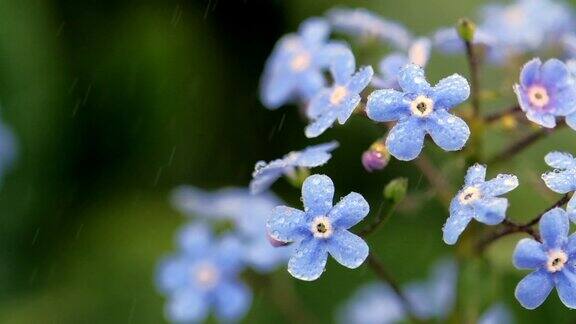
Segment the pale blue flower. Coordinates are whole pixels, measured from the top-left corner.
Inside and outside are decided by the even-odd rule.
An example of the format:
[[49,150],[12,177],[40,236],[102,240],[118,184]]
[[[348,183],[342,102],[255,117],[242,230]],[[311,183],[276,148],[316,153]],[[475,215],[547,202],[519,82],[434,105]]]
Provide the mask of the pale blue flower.
[[343,45],[338,47],[334,46],[330,52],[331,59],[330,66],[331,75],[334,82],[332,86],[324,89],[314,96],[309,105],[306,112],[311,121],[305,130],[305,135],[310,138],[319,136],[326,130],[337,120],[340,124],[344,124],[352,114],[354,110],[361,100],[360,94],[369,84],[373,74],[373,69],[369,66],[360,68],[358,72],[354,73],[356,69],[355,59],[353,54],[347,46]]
[[224,237],[216,241],[207,227],[201,224],[190,224],[179,234],[178,241],[181,250],[177,253],[164,259],[158,267],[157,278],[158,289],[169,299],[165,309],[166,316],[170,321],[178,323],[194,323],[203,322],[213,309],[219,322],[232,322],[239,321],[249,309],[251,303],[252,295],[248,287],[238,279],[238,275],[243,269],[241,258],[241,247],[235,239],[230,237]]
[[337,322],[343,324],[387,324],[398,323],[405,319],[406,316],[404,308],[398,297],[389,286],[381,282],[375,282],[366,284],[359,288],[339,310],[336,315]]
[[511,311],[505,305],[501,303],[497,303],[491,307],[482,315],[478,321],[478,324],[514,324],[515,322],[512,315]]
[[298,246],[289,261],[288,270],[291,275],[302,280],[311,281],[319,278],[325,269],[328,253],[339,263],[351,269],[359,267],[368,256],[369,248],[363,239],[347,230],[359,222],[369,213],[369,205],[361,195],[353,192],[342,198],[337,204],[333,206],[334,186],[332,180],[324,175],[312,175],[305,180],[302,187],[302,199],[304,206],[304,211],[285,206],[281,206],[274,208],[267,222],[268,231],[273,239],[283,242],[295,242]]
[[390,43],[397,48],[405,50],[409,47],[412,37],[405,27],[398,23],[386,19],[366,9],[360,8],[355,9],[345,8],[335,8],[327,11],[327,16],[335,31],[341,32],[359,38],[375,38],[387,43]]
[[523,66],[520,76],[520,84],[514,85],[514,90],[517,96],[521,109],[525,112],[528,119],[542,126],[553,129],[556,125],[556,117],[569,115],[576,111],[576,84],[571,76],[569,71],[564,63],[556,59],[551,59],[542,64],[539,58],[534,58]]
[[518,180],[516,176],[507,174],[498,174],[496,178],[486,181],[486,167],[477,163],[469,168],[465,177],[465,183],[463,187],[456,195],[451,202],[450,207],[450,215],[443,227],[443,238],[444,242],[451,245],[456,243],[460,235],[465,229],[471,220],[475,219],[480,222],[489,225],[495,225],[501,223],[505,218],[508,205],[508,200],[505,198],[498,197],[514,189],[518,186]]
[[[563,152],[556,152],[549,152],[545,157],[545,162],[555,170],[543,174],[541,176],[548,188],[555,192],[563,194],[576,191],[576,159],[571,154]],[[576,199],[574,194],[567,205],[567,210],[571,218],[576,222]]]
[[388,55],[381,60],[379,66],[380,75],[375,76],[372,80],[372,86],[379,88],[398,88],[398,74],[403,67],[410,63],[425,67],[429,59],[431,43],[428,38],[418,38],[410,46],[407,52],[395,52]]
[[297,34],[289,34],[281,38],[277,43],[267,62],[262,76],[260,94],[262,103],[269,109],[275,109],[291,101],[302,101],[306,102],[316,94],[326,84],[322,72],[327,66],[329,59],[326,55],[326,50],[329,46],[328,39],[330,31],[329,25],[323,18],[310,18],[302,23]]
[[429,134],[437,145],[447,151],[454,151],[462,149],[469,137],[470,131],[466,123],[460,118],[448,112],[452,108],[466,100],[471,92],[467,80],[456,74],[443,79],[433,87],[427,82],[422,68],[414,64],[409,64],[399,72],[398,82],[403,92],[390,89],[376,90],[369,96],[366,111],[369,118],[378,122],[399,121],[388,134],[386,144],[391,154],[399,160],[413,160],[419,155],[423,147],[425,135]]
[[331,152],[339,146],[338,141],[332,141],[327,143],[307,147],[301,151],[294,151],[287,154],[282,158],[268,162],[260,161],[256,163],[254,171],[252,175],[253,179],[250,183],[250,190],[252,194],[257,194],[266,190],[279,178],[284,175],[291,176],[295,174],[297,168],[311,168],[321,166],[328,162],[332,155]]
[[576,251],[576,235],[569,236],[569,221],[565,211],[560,208],[554,208],[543,215],[539,223],[539,227],[542,243],[530,238],[526,238],[519,241],[514,252],[513,261],[516,268],[534,270],[530,274],[523,278],[518,284],[515,291],[515,296],[522,306],[528,309],[535,309],[541,305],[555,287],[563,304],[569,308],[576,309]]
[[191,186],[180,186],[173,191],[171,198],[174,207],[186,215],[199,217],[211,223],[220,222],[234,225],[231,234],[237,237],[242,244],[244,261],[257,271],[264,273],[272,271],[288,259],[292,247],[273,247],[267,239],[266,230],[266,220],[272,209],[282,203],[280,199],[271,193],[263,193],[259,195],[251,195],[247,189],[241,188],[224,188],[210,193]]
[[[449,27],[447,28],[442,28],[436,31],[432,37],[434,47],[441,52],[445,54],[460,55],[465,55],[465,46],[464,42],[459,35],[455,27]],[[499,63],[503,61],[502,53],[495,48],[496,42],[495,38],[481,30],[480,27],[477,27],[472,42],[475,47],[483,49],[487,58],[487,60],[493,63]]]

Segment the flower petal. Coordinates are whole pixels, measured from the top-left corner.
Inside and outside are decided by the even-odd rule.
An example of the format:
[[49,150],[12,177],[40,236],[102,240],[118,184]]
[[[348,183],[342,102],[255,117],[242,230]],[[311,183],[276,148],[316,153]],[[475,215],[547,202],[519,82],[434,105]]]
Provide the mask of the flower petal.
[[386,140],[386,145],[388,148],[391,155],[400,160],[407,161],[415,159],[420,153],[423,147],[425,134],[424,125],[421,124],[419,118],[413,117],[415,118],[407,118],[397,123],[390,131]]
[[554,282],[548,272],[544,268],[531,273],[522,279],[518,284],[515,290],[515,296],[523,307],[529,309],[535,309],[543,303],[550,293],[554,286]]
[[543,63],[541,68],[541,72],[540,81],[547,87],[553,89],[566,86],[569,79],[569,72],[565,64],[561,61],[557,59],[550,59]]
[[499,196],[509,192],[517,187],[519,184],[518,178],[514,175],[510,174],[498,174],[496,177],[485,182],[480,185],[480,189],[483,195],[490,197]]
[[569,230],[569,220],[564,210],[560,208],[554,208],[543,215],[539,223],[540,233],[544,244],[547,250],[550,249],[560,248],[566,243]]
[[431,114],[426,122],[426,130],[431,136],[434,142],[443,149],[447,151],[454,151],[462,149],[466,143],[470,135],[470,130],[464,120],[456,116],[451,114],[445,110],[437,110]]
[[400,70],[398,78],[398,82],[403,91],[408,93],[419,94],[423,94],[428,92],[431,88],[429,83],[427,82],[423,68],[415,64],[408,64]]
[[330,56],[330,71],[334,80],[334,83],[338,85],[343,85],[347,83],[354,72],[356,67],[355,58],[351,50],[347,46],[344,45],[340,46],[332,46],[331,51],[328,55]]
[[157,269],[156,276],[156,283],[158,290],[166,294],[168,294],[182,287],[186,286],[189,281],[189,271],[190,263],[185,257],[179,256],[171,256],[166,258],[161,261]]
[[338,121],[341,125],[345,123],[350,117],[361,100],[361,96],[355,93],[350,93],[338,107],[334,107],[333,109],[336,109],[338,117]]
[[573,114],[568,115],[565,120],[568,126],[572,128],[574,130],[576,130],[576,113],[571,113]]
[[296,163],[296,165],[303,167],[315,167],[323,165],[330,159],[332,155],[331,152],[339,146],[339,143],[336,141],[332,141],[327,143],[311,146],[302,151],[298,157]]
[[255,170],[252,175],[253,177],[249,185],[251,195],[252,194],[257,194],[265,191],[279,178],[283,175],[287,167],[285,161],[281,159],[271,161],[271,162],[267,164],[262,161],[256,163]]
[[573,194],[567,204],[566,210],[571,220],[576,223],[576,194]]
[[252,294],[249,288],[240,282],[225,282],[217,287],[215,302],[216,314],[219,320],[223,322],[237,321],[246,314],[249,309],[252,299]]
[[570,235],[564,248],[565,251],[568,255],[570,260],[571,259],[576,258],[576,233],[575,233],[571,235]]
[[455,197],[452,201],[450,208],[450,215],[447,220],[442,229],[443,231],[443,239],[446,244],[452,245],[456,243],[458,239],[461,234],[465,229],[473,217],[474,213],[473,209],[467,206],[463,206],[457,201],[459,197]]
[[301,241],[288,263],[288,272],[294,277],[301,280],[310,281],[318,279],[325,269],[328,254],[324,245],[318,240],[311,236],[311,237]]
[[521,269],[535,269],[539,268],[546,263],[547,259],[547,255],[543,248],[541,243],[533,239],[529,238],[524,238],[518,242],[514,251],[513,258],[513,263],[516,268]]
[[507,208],[508,208],[508,200],[505,198],[484,198],[474,203],[474,212],[475,210],[474,218],[478,221],[485,224],[490,225],[495,225],[500,223],[504,220]]
[[300,94],[305,101],[309,101],[315,96],[325,87],[326,81],[320,70],[311,70],[300,75],[294,86],[298,89],[298,94]]
[[198,291],[190,289],[186,289],[177,292],[171,297],[166,306],[166,315],[171,321],[179,323],[190,322],[202,322],[207,317],[209,309],[209,302],[205,295]]
[[556,118],[553,114],[545,112],[541,112],[537,111],[531,106],[530,105],[527,109],[526,116],[529,120],[544,127],[548,128],[552,128],[556,127]]
[[567,307],[572,309],[576,309],[576,274],[574,271],[573,265],[564,268],[556,277],[556,285],[558,294],[563,304]]
[[548,188],[555,192],[564,194],[572,191],[576,190],[576,169],[567,169],[569,170],[560,171],[556,170],[545,173],[541,176],[545,183]]
[[465,184],[468,186],[477,184],[485,181],[486,171],[486,166],[478,163],[468,168],[467,173],[465,177]]
[[191,223],[184,227],[179,233],[177,238],[178,244],[184,251],[187,255],[192,256],[196,256],[203,255],[208,248],[212,245],[212,233],[208,225],[200,222],[194,222],[196,223]]
[[571,114],[575,112],[576,108],[576,89],[573,83],[559,90],[551,95],[549,106],[554,107],[553,114],[557,116],[566,116]]
[[524,87],[528,87],[539,81],[540,77],[540,69],[542,64],[539,58],[534,58],[526,63],[523,67],[520,74],[520,84]]
[[403,93],[392,89],[384,89],[382,90],[376,90],[369,95],[366,107],[367,116],[372,120],[380,122],[393,121],[410,115],[410,111],[409,108],[410,102],[405,98]]
[[362,195],[352,192],[340,200],[332,209],[328,215],[332,219],[333,225],[339,228],[347,229],[355,225],[367,216],[369,212],[369,205]]
[[270,216],[267,221],[266,227],[269,234],[275,240],[283,242],[292,242],[302,237],[305,228],[306,220],[305,213],[297,209],[285,206],[278,206],[273,209]]
[[509,324],[514,323],[513,317],[509,309],[503,304],[496,304],[484,313],[478,321],[478,324]]
[[331,179],[325,175],[312,175],[305,180],[302,186],[302,197],[305,210],[308,214],[312,214],[312,216],[327,215],[332,207],[334,192],[334,185]]
[[554,168],[561,169],[565,169],[572,168],[576,167],[576,160],[570,153],[554,151],[547,154],[544,159],[545,159],[546,164]]
[[463,77],[457,74],[454,74],[439,81],[437,85],[433,89],[433,97],[435,108],[444,109],[448,110],[468,99],[470,92],[470,87],[468,81]]
[[360,266],[368,256],[369,248],[365,241],[358,236],[346,230],[337,230],[327,242],[327,248],[329,252],[336,261],[342,265],[351,269],[354,269]]
[[319,118],[315,120],[305,128],[305,136],[309,138],[313,138],[318,136],[331,127],[338,117],[338,112],[334,110],[328,110],[322,114]]
[[329,24],[325,19],[316,17],[312,17],[304,21],[301,25],[299,29],[299,33],[302,37],[304,42],[309,46],[315,46],[325,41],[328,37],[330,32],[330,28]]
[[367,87],[371,80],[373,76],[374,72],[371,66],[362,66],[351,78],[348,83],[348,88],[351,92],[359,94],[361,92]]

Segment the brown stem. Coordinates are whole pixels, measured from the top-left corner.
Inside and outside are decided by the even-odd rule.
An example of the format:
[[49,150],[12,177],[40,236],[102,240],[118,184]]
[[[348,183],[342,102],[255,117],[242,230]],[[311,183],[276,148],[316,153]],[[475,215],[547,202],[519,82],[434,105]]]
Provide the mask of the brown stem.
[[385,224],[387,220],[391,217],[394,212],[396,208],[396,204],[390,206],[386,212],[382,215],[385,207],[383,201],[379,208],[377,215],[372,223],[371,223],[363,229],[356,235],[358,235],[364,238],[377,231],[381,226]]
[[426,178],[431,185],[432,185],[439,195],[439,199],[445,206],[449,206],[452,197],[450,184],[446,181],[445,177],[441,173],[427,156],[421,153],[420,157],[413,161],[415,164]]
[[539,223],[540,220],[544,214],[554,208],[562,206],[567,203],[571,196],[571,194],[565,194],[564,196],[551,206],[546,209],[530,221],[524,224],[519,224],[507,219],[503,221],[501,226],[489,235],[477,245],[477,250],[482,253],[489,245],[500,238],[514,233],[518,233],[522,232],[532,236],[535,240],[540,241],[540,236],[533,227],[534,226]]
[[406,313],[410,319],[411,323],[419,323],[421,322],[413,312],[409,301],[405,295],[397,282],[387,270],[381,260],[376,257],[373,253],[370,253],[367,259],[367,263],[368,267],[372,270],[379,279],[389,285],[400,300]]
[[484,117],[485,122],[488,123],[492,123],[497,121],[506,116],[516,114],[522,111],[520,107],[517,104],[516,106],[490,114]]

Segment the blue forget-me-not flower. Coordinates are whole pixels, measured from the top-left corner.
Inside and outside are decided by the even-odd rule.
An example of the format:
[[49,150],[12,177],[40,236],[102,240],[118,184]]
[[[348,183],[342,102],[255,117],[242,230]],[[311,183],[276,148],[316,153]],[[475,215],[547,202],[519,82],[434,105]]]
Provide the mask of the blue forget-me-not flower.
[[399,121],[391,130],[386,140],[386,144],[391,155],[400,160],[413,160],[419,155],[423,147],[425,135],[429,133],[434,142],[444,150],[453,151],[462,149],[469,137],[470,131],[466,123],[460,118],[449,113],[450,109],[466,100],[471,92],[467,80],[459,75],[455,74],[441,80],[433,87],[427,82],[422,68],[414,64],[409,64],[400,71],[398,78],[398,83],[403,92],[390,89],[376,90],[369,96],[366,111],[370,119],[381,122],[394,121]]
[[325,164],[331,157],[331,152],[339,146],[338,141],[333,141],[326,143],[307,147],[301,151],[294,151],[287,154],[281,159],[274,160],[268,163],[261,161],[257,162],[254,171],[252,175],[253,179],[250,183],[250,190],[252,194],[257,194],[266,190],[280,177],[284,175],[290,176],[294,176],[296,168],[308,168],[317,167]]
[[567,67],[564,63],[556,59],[551,59],[542,64],[539,58],[534,58],[523,66],[520,76],[520,84],[514,85],[514,90],[517,96],[520,107],[525,112],[528,119],[535,123],[548,128],[554,128],[556,125],[556,116],[566,116],[576,111],[576,84],[573,80]]
[[312,175],[305,180],[302,187],[302,199],[304,206],[304,211],[285,206],[277,206],[272,212],[267,223],[268,232],[273,239],[283,242],[295,242],[297,246],[288,263],[288,270],[291,275],[302,280],[311,281],[319,278],[325,269],[328,253],[339,263],[351,269],[359,267],[368,256],[369,248],[363,239],[347,230],[359,222],[369,213],[369,206],[365,199],[360,194],[353,192],[342,198],[337,204],[333,206],[334,184],[328,176],[322,175]]
[[261,81],[260,95],[262,103],[269,109],[275,109],[290,101],[298,100],[306,102],[314,96],[325,85],[325,79],[322,74],[323,69],[327,67],[328,59],[325,54],[330,44],[328,40],[330,29],[328,22],[321,18],[310,18],[302,23],[297,34],[288,34],[278,41],[266,64]]
[[443,228],[443,239],[446,244],[455,244],[461,234],[472,219],[488,225],[495,225],[501,223],[505,218],[506,211],[508,207],[508,201],[506,198],[498,197],[516,188],[519,184],[516,176],[507,174],[498,174],[497,177],[486,181],[486,167],[477,163],[469,168],[465,177],[465,183],[463,187],[456,195],[451,202],[450,207],[450,214]]
[[340,308],[336,314],[336,319],[338,323],[345,324],[353,323],[372,324],[387,324],[398,323],[407,318],[402,303],[392,289],[388,285],[381,282],[372,282],[364,285],[357,290],[344,305]]
[[373,70],[370,66],[362,67],[358,72],[354,73],[356,68],[355,59],[353,54],[347,46],[340,44],[340,46],[333,46],[329,54],[331,58],[330,66],[330,70],[334,83],[331,87],[321,90],[311,101],[307,109],[307,115],[311,119],[311,123],[305,128],[305,135],[310,138],[319,136],[337,120],[341,124],[345,123],[361,100],[360,94],[368,85],[373,75]]
[[478,324],[514,324],[515,322],[512,315],[511,311],[505,305],[501,303],[497,303],[489,308],[478,320]]
[[410,63],[425,67],[429,59],[431,43],[429,39],[423,37],[415,40],[408,49],[407,53],[401,52],[395,52],[388,55],[381,60],[379,66],[380,75],[373,76],[372,85],[378,88],[398,88],[398,83],[397,79],[400,71],[403,67]]
[[232,237],[213,238],[210,229],[203,224],[190,224],[181,231],[178,236],[179,252],[164,259],[158,267],[157,278],[158,289],[169,298],[166,307],[166,315],[169,320],[179,323],[191,323],[203,322],[213,309],[219,322],[230,322],[240,320],[248,310],[251,304],[252,294],[248,287],[239,280],[238,275],[243,270],[239,243]]
[[[555,170],[542,174],[542,178],[548,188],[555,192],[563,194],[576,191],[576,159],[571,154],[563,152],[550,152],[545,157],[545,162]],[[574,217],[572,221],[576,221],[576,195],[573,195],[567,205],[567,210],[571,218]]]
[[539,227],[542,243],[530,238],[523,239],[518,242],[513,257],[513,261],[516,268],[534,270],[518,283],[515,292],[515,296],[522,306],[528,309],[535,309],[543,303],[555,286],[563,304],[570,308],[576,308],[576,251],[576,235],[569,236],[569,219],[564,210],[560,208],[554,208],[543,215],[539,223]]
[[268,240],[266,234],[266,220],[272,209],[283,202],[273,194],[268,192],[257,195],[251,195],[247,189],[241,188],[225,188],[212,192],[208,192],[189,186],[181,186],[174,190],[171,197],[174,207],[187,216],[196,216],[209,223],[217,223],[232,224],[234,228],[229,232],[240,240],[242,251],[241,255],[245,262],[257,271],[263,273],[269,272],[274,270],[288,259],[292,247],[273,247]]

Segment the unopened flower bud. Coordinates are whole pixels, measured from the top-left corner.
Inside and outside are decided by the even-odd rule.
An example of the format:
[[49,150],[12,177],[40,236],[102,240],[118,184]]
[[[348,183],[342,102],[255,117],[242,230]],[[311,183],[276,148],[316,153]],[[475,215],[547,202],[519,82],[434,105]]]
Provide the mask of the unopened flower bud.
[[474,36],[476,29],[476,25],[470,19],[466,18],[462,18],[458,20],[457,27],[457,31],[460,38],[466,42],[472,42],[474,38]]
[[387,148],[383,142],[379,140],[372,144],[370,148],[362,154],[362,163],[366,171],[371,172],[383,169],[388,163],[390,159],[390,155]]
[[288,172],[286,175],[286,178],[290,184],[297,188],[300,188],[307,177],[310,176],[310,170],[307,168],[302,167],[298,167],[293,169],[292,172]]
[[408,186],[408,180],[405,178],[396,178],[389,182],[386,186],[383,193],[385,199],[392,201],[395,205],[401,201],[405,198],[407,192]]
[[272,236],[268,233],[266,233],[266,236],[268,240],[273,247],[280,247],[288,245],[289,243],[284,242],[276,240],[277,239],[272,238]]

